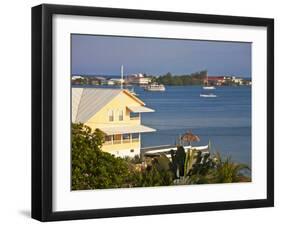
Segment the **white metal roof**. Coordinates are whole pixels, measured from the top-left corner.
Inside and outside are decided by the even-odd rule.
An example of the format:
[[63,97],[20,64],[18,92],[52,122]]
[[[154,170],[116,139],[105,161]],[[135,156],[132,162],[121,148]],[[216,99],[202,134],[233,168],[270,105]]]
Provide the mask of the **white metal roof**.
[[154,110],[143,106],[128,106],[128,109],[132,111],[133,112],[137,113],[148,112],[154,112]]
[[115,126],[98,128],[102,131],[108,135],[121,134],[138,133],[155,132],[156,130],[152,128],[142,125],[122,125],[118,126]]
[[80,89],[72,89],[72,122],[75,122],[76,121],[76,117],[77,115],[78,109],[82,94],[83,90],[82,88]]
[[84,123],[88,120],[94,115],[104,106],[120,93],[123,90],[119,89],[108,89],[86,88],[72,88],[72,122],[76,122],[77,123],[79,122]]

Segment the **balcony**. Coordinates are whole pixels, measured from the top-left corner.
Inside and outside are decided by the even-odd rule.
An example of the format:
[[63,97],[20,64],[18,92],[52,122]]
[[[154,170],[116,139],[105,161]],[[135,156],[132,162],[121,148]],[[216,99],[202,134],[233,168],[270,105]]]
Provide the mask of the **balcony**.
[[138,138],[133,138],[131,141],[132,143],[139,142],[141,140]]
[[123,144],[127,144],[140,142],[140,138],[138,134],[137,136],[135,135],[130,135],[132,134],[129,135],[125,138],[122,139],[122,137],[118,136],[118,139],[113,139],[113,137],[111,136],[107,137],[105,143],[104,141],[103,145],[108,145]]
[[141,117],[137,116],[132,117],[131,115],[130,120],[140,120],[140,118]]
[[122,142],[122,140],[113,140],[113,144],[121,144]]

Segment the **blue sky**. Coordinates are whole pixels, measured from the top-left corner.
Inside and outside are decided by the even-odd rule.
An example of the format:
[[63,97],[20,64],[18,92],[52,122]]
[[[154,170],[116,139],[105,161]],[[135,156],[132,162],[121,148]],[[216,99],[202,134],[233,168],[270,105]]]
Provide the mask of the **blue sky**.
[[81,74],[120,75],[120,66],[124,64],[124,74],[139,73],[145,73],[155,75],[161,75],[170,72],[173,74],[186,74],[206,69],[209,75],[223,75],[228,74],[246,77],[251,77],[251,43],[229,42],[207,41],[185,40],[168,39],[146,38],[142,38],[111,36],[79,35],[72,35],[72,74]]

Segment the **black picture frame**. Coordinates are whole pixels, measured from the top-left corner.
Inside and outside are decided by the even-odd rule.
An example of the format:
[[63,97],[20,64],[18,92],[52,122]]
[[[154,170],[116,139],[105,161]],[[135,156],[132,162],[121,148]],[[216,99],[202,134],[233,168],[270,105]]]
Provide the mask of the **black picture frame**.
[[[197,14],[123,9],[57,5],[43,4],[32,8],[32,218],[43,221],[71,220],[76,219],[97,218],[116,217],[140,215],[161,214],[187,212],[219,210],[265,207],[269,207],[274,206],[274,19],[260,18]],[[234,25],[261,26],[267,28],[267,173],[267,198],[254,200],[217,202],[186,204],[177,204],[154,206],[85,210],[79,210],[56,212],[52,210],[52,114],[53,107],[52,80],[52,19],[54,14],[75,15],[119,18],[140,19],[189,22]]]

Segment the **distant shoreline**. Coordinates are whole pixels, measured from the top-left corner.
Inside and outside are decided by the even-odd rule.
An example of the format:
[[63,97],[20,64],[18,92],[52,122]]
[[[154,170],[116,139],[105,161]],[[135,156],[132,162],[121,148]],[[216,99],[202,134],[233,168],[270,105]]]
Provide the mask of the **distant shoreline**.
[[181,75],[174,75],[170,73],[165,74],[160,76],[149,75],[140,73],[138,74],[127,75],[123,77],[118,76],[86,75],[72,75],[71,80],[73,84],[83,84],[106,85],[118,85],[122,84],[127,85],[135,85],[146,86],[152,84],[166,85],[177,86],[194,85],[207,86],[251,86],[252,83],[251,78],[240,76],[226,75],[210,76],[207,71],[200,71],[191,74]]

